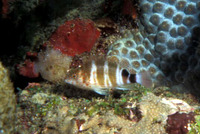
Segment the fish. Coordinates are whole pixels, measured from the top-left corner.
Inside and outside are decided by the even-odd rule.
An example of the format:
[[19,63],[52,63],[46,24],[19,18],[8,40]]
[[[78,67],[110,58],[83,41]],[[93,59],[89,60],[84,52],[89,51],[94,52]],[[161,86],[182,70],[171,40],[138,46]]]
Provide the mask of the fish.
[[142,71],[138,73],[130,73],[126,68],[122,67],[118,63],[110,61],[105,58],[94,58],[88,60],[82,65],[77,68],[73,69],[70,69],[67,74],[65,80],[66,83],[82,89],[91,90],[101,95],[106,95],[109,93],[109,89],[120,90],[129,90],[133,84],[138,83],[148,88],[152,87],[152,82],[151,77],[148,71]]

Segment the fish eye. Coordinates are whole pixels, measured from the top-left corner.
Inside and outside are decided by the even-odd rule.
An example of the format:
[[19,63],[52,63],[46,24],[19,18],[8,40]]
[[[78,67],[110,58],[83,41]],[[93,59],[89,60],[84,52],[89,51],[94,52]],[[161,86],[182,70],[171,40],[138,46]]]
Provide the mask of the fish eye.
[[75,78],[78,76],[75,74],[73,74],[72,77]]

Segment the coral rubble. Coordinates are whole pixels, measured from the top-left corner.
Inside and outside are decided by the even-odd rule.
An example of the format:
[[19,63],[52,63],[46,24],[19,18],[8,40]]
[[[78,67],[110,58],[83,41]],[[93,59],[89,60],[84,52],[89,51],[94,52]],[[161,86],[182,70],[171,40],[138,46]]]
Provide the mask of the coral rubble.
[[[136,98],[136,96],[132,96],[132,93],[138,92],[134,90],[127,94],[122,95],[121,97],[116,99],[111,96],[104,98],[94,98],[90,99],[80,98],[70,98],[60,95],[49,93],[46,86],[29,86],[19,94],[20,107],[18,107],[17,117],[18,117],[16,129],[17,129],[17,132],[25,132],[29,133],[33,132],[46,133],[52,132],[57,133],[68,133],[73,134],[78,133],[82,134],[91,133],[120,133],[127,134],[131,133],[134,134],[149,133],[147,134],[159,133],[166,134],[166,130],[172,132],[173,128],[171,127],[176,125],[176,129],[182,129],[183,125],[179,126],[179,121],[174,125],[168,120],[176,120],[176,118],[172,118],[176,113],[180,112],[184,109],[183,115],[188,115],[189,112],[193,113],[194,109],[185,109],[177,104],[172,103],[173,98],[167,98],[159,96],[156,96],[152,93],[143,91],[143,96]],[[178,102],[185,104],[186,103],[182,99]],[[142,87],[134,88],[137,90],[141,89]],[[167,125],[171,126],[166,129]]]

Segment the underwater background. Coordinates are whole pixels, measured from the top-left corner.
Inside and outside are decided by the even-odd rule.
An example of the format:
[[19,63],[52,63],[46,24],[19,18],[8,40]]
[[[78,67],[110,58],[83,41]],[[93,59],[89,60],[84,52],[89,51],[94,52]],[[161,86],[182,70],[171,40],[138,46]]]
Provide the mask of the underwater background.
[[[11,134],[31,133],[58,134],[94,134],[165,134],[196,134],[200,133],[200,49],[200,0],[93,0],[1,0],[0,5],[1,9],[0,28],[1,35],[0,62],[0,133]],[[137,80],[139,72],[149,72],[148,78],[152,83],[151,87],[146,87]],[[124,80],[124,77],[135,84],[130,85],[123,81],[123,87],[117,88],[112,85],[120,79]],[[70,84],[68,75],[71,78],[81,78],[82,82],[89,82],[84,86],[76,83]],[[81,73],[78,76],[78,71],[86,65],[85,70],[86,76]],[[95,80],[98,85],[92,86],[91,78]],[[109,80],[116,77],[111,84]],[[117,72],[118,66],[123,69]],[[103,70],[99,63],[103,63]],[[87,62],[92,62],[90,67]],[[135,80],[130,79],[133,75]],[[111,67],[109,63],[114,63]],[[105,72],[97,71],[101,69]],[[103,83],[104,87],[99,84]]]

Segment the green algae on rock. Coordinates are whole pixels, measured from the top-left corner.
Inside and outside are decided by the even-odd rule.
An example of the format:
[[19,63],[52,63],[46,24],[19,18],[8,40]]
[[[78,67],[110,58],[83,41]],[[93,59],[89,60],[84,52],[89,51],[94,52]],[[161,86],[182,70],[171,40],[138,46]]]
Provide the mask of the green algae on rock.
[[190,128],[189,134],[195,134],[200,133],[200,115],[196,115],[195,118],[195,122],[189,124],[189,128]]
[[7,134],[12,133],[14,132],[15,110],[16,102],[15,98],[13,85],[11,81],[10,80],[8,70],[4,68],[1,62],[0,63],[0,133],[5,133]]
[[[175,113],[175,112],[190,111],[194,110],[192,106],[187,105],[183,100],[174,99],[178,97],[173,96],[173,98],[165,97],[162,95],[156,96],[147,89],[140,85],[136,85],[133,89],[128,92],[122,92],[121,96],[118,96],[118,98],[114,98],[114,93],[108,96],[104,96],[104,98],[97,97],[93,97],[89,99],[82,97],[66,97],[62,95],[54,94],[49,90],[47,85],[41,83],[41,86],[30,87],[23,90],[19,95],[19,106],[21,106],[17,108],[22,110],[17,111],[17,118],[18,122],[16,127],[18,132],[23,132],[32,133],[32,132],[45,133],[46,134],[51,132],[64,134],[68,133],[73,134],[78,133],[82,134],[95,133],[121,133],[125,134],[132,133],[139,134],[145,131],[149,133],[160,133],[158,132],[166,133],[165,130],[166,122],[168,115]],[[187,106],[182,108],[180,105],[175,104],[180,102],[185,106]]]

